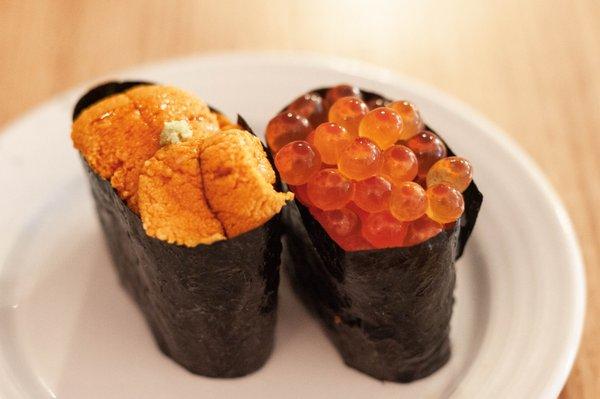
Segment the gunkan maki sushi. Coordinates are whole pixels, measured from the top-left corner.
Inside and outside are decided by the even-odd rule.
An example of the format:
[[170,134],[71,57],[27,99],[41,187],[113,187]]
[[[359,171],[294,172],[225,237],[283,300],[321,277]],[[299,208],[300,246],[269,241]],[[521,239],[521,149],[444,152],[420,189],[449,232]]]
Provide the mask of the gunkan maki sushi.
[[275,173],[262,144],[253,134],[234,123],[193,95],[176,88],[140,82],[111,82],[95,88],[82,97],[75,107],[71,136],[75,147],[80,153],[89,180],[102,228],[121,282],[140,308],[161,350],[191,372],[212,377],[237,377],[255,371],[265,363],[272,350],[277,301],[282,228],[280,213],[293,194],[277,192]]
[[285,263],[294,286],[304,301],[318,316],[347,365],[381,380],[408,382],[428,376],[446,363],[450,357],[449,331],[454,300],[455,262],[461,255],[473,228],[483,198],[472,179],[472,168],[469,161],[454,154],[437,134],[424,124],[417,108],[409,101],[392,101],[380,95],[348,85],[310,91],[295,100],[269,122],[266,132],[267,141],[282,179],[296,195],[295,206],[286,208]]

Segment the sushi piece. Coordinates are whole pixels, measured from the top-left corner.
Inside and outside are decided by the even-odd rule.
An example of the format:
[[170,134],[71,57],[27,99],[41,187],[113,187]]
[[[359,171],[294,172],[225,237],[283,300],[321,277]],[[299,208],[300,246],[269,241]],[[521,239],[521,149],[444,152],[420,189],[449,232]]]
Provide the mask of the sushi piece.
[[139,306],[161,350],[178,363],[193,373],[211,377],[239,377],[260,369],[272,352],[276,314],[282,229],[280,213],[294,195],[277,191],[276,176],[261,143],[254,135],[235,124],[194,96],[179,89],[142,82],[111,82],[90,90],[76,105],[73,117],[72,140],[82,159],[106,241],[122,285]]
[[483,198],[472,179],[472,168],[468,160],[456,156],[443,140],[424,124],[416,107],[407,101],[393,102],[379,95],[346,85],[336,87],[314,90],[300,97],[274,117],[267,127],[266,136],[277,168],[282,179],[296,195],[295,204],[284,211],[286,230],[283,262],[300,297],[319,319],[347,365],[380,380],[410,382],[431,375],[449,360],[451,353],[449,336],[455,288],[455,262],[462,254],[475,223]]

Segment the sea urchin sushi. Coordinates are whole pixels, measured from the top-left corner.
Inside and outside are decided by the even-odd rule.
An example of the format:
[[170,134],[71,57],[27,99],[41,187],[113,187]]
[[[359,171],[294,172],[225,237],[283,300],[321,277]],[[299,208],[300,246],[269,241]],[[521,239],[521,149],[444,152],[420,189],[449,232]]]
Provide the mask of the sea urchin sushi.
[[161,350],[191,372],[213,377],[237,377],[255,371],[265,363],[272,350],[277,298],[282,231],[280,213],[294,195],[276,191],[276,176],[260,141],[194,96],[176,88],[137,82],[111,82],[95,88],[82,97],[75,108],[72,139],[83,160],[106,241],[122,284],[139,306]]

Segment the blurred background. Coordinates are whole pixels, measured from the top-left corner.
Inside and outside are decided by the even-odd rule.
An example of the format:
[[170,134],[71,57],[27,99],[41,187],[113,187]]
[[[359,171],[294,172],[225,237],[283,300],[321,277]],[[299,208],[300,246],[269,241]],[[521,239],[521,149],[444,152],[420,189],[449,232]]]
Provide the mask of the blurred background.
[[362,1],[304,0],[300,1],[254,0],[180,1],[0,0],[0,86],[4,94],[0,98],[0,128],[31,107],[70,87],[137,64],[194,54],[225,51],[272,50],[307,51],[359,59],[414,77],[447,92],[472,106],[506,131],[537,161],[566,204],[578,233],[587,266],[588,290],[587,318],[583,341],[575,367],[561,397],[591,399],[600,397],[600,269],[600,8],[600,0],[550,0]]

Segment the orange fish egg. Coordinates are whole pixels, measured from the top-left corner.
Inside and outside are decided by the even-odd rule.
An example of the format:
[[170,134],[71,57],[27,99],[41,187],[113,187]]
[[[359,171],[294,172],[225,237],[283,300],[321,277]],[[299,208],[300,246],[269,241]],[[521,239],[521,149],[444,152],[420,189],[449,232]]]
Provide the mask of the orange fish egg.
[[384,150],[395,144],[402,137],[403,127],[403,123],[399,114],[392,109],[385,107],[381,107],[368,112],[362,119],[359,125],[359,136],[368,138],[377,144],[380,148]]
[[370,99],[365,101],[367,105],[370,110],[373,110],[380,107],[385,107],[387,103],[383,98],[378,97],[374,97]]
[[340,247],[346,251],[353,251],[370,250],[375,248],[358,232],[349,236],[345,237],[338,238],[336,241]]
[[428,240],[436,236],[443,230],[444,226],[438,222],[431,220],[428,216],[423,216],[409,224],[405,241],[405,245],[410,246],[419,244]]
[[342,97],[333,104],[329,110],[328,117],[329,121],[343,126],[352,136],[357,136],[360,122],[365,115],[369,112],[367,105],[360,99],[356,97]]
[[310,178],[307,184],[307,194],[309,199],[314,205],[322,210],[328,210],[341,209],[352,200],[354,193],[354,183],[336,170],[337,169],[327,168],[319,171]]
[[346,237],[357,233],[360,229],[360,220],[356,213],[347,208],[343,208],[329,211],[324,211],[320,214],[319,221],[330,236],[335,239]]
[[379,173],[383,163],[383,158],[380,150],[377,145],[367,138],[358,137],[342,151],[338,159],[338,167],[340,172],[351,179],[358,180],[362,180]]
[[402,132],[401,140],[407,140],[419,133],[423,128],[423,123],[420,115],[416,107],[411,103],[407,101],[394,101],[386,106],[394,110],[399,114],[402,119],[404,124],[404,128]]
[[395,218],[404,222],[416,220],[425,214],[427,203],[426,191],[418,184],[414,182],[404,182],[393,187],[390,200],[390,211]]
[[407,230],[408,224],[399,221],[388,212],[370,213],[362,226],[361,232],[364,238],[376,248],[399,247],[403,245]]
[[409,139],[406,143],[406,146],[412,150],[416,156],[418,161],[418,176],[425,177],[431,166],[440,159],[446,157],[447,151],[445,145],[437,135],[432,132],[426,131],[418,134]]
[[294,194],[296,199],[302,204],[307,207],[313,206],[313,205],[308,198],[307,192],[307,188],[306,184],[302,184],[304,185],[299,185],[290,187]]
[[312,126],[315,126],[327,120],[327,113],[324,106],[322,97],[315,93],[306,93],[295,100],[287,107],[286,111],[295,113],[308,119]]
[[372,177],[356,182],[355,187],[354,202],[357,206],[366,211],[371,213],[383,211],[389,209],[389,203],[392,187],[389,181],[380,176],[372,176]]
[[320,153],[324,163],[331,165],[336,165],[339,156],[342,150],[352,142],[352,138],[349,134],[346,129],[339,125],[331,122],[326,122],[317,127],[314,132],[314,142],[315,146]]
[[267,143],[272,152],[275,153],[279,151],[283,146],[293,141],[301,140],[305,140],[312,129],[308,119],[298,114],[291,112],[283,112],[274,117],[268,124],[266,130],[266,137]]
[[275,165],[283,181],[288,184],[295,185],[302,185],[306,183],[312,175],[314,175],[321,168],[321,158],[318,152],[312,148],[308,142],[304,141],[294,141],[282,147],[275,157]]
[[443,158],[436,162],[429,170],[426,177],[427,186],[431,186],[442,183],[453,187],[461,192],[465,191],[471,182],[473,177],[471,163],[463,157],[452,156],[452,157]]
[[314,146],[315,130],[312,130],[307,136],[305,140],[307,142],[314,148],[317,148]]
[[438,184],[427,188],[426,192],[427,198],[427,206],[426,213],[429,218],[442,224],[454,222],[456,220],[461,216],[464,210],[464,200],[462,194],[454,188],[443,184]]
[[361,97],[360,89],[358,87],[345,84],[343,84],[331,88],[326,92],[324,102],[325,108],[328,109],[338,100],[343,97]]
[[399,184],[406,181],[411,181],[416,177],[418,170],[418,162],[416,157],[412,150],[405,146],[401,145],[394,145],[383,152],[383,163],[381,173],[389,179],[394,184]]

